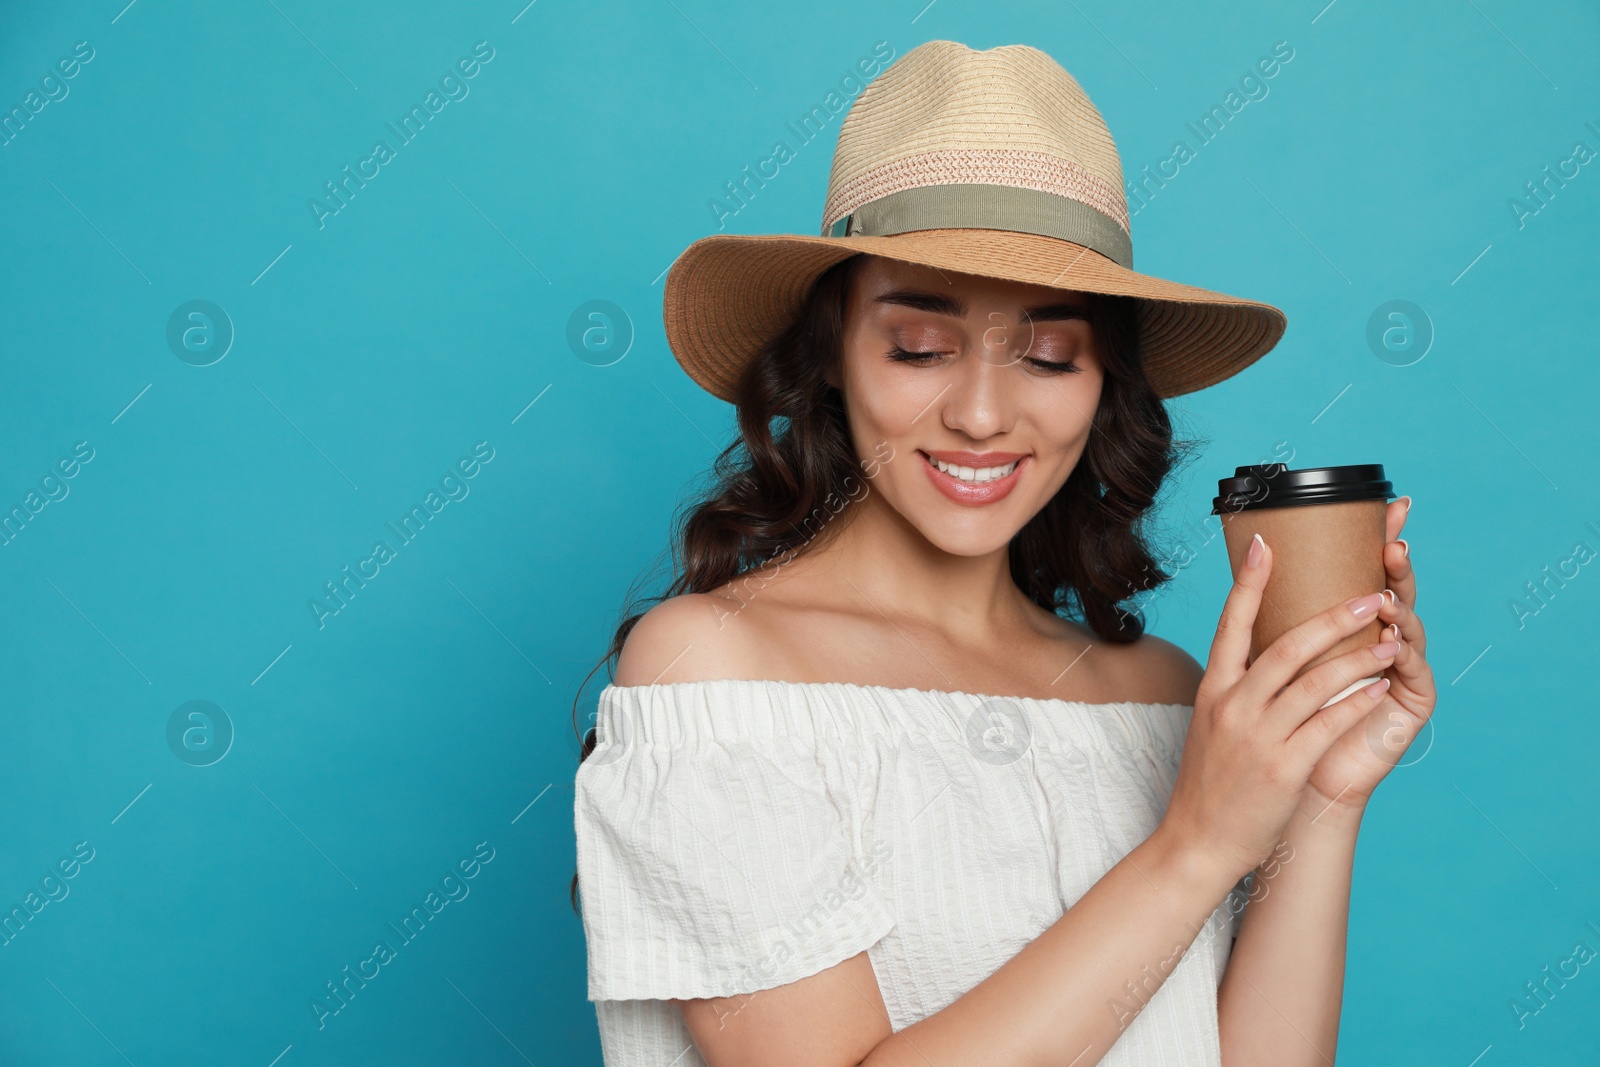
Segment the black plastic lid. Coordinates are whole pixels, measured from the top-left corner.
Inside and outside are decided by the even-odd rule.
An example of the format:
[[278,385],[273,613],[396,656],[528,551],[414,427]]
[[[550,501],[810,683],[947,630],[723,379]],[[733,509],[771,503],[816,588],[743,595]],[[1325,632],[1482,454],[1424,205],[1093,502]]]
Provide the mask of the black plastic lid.
[[1374,499],[1386,500],[1396,495],[1380,464],[1363,464],[1290,470],[1282,462],[1237,467],[1234,476],[1219,480],[1219,495],[1214,498],[1211,514],[1287,506],[1323,504]]

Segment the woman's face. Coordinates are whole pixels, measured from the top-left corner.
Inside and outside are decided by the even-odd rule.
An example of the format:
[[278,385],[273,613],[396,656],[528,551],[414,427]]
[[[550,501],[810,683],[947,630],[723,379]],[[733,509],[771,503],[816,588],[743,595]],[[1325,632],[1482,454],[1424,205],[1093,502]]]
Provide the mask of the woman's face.
[[829,380],[842,391],[856,451],[868,476],[868,495],[876,493],[938,548],[954,554],[979,556],[1002,548],[1060,489],[1083,453],[1101,392],[1104,367],[1088,317],[1091,297],[1084,293],[955,273],[868,255],[855,274],[847,304],[841,367]]

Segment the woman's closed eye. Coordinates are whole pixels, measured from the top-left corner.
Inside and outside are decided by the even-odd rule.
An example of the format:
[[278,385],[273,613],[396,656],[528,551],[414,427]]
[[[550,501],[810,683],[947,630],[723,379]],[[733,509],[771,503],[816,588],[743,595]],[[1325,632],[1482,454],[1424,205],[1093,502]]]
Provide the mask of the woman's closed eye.
[[[937,357],[950,354],[942,351],[911,351],[894,344],[887,354],[890,361],[908,363],[917,366],[928,366]],[[1082,371],[1082,367],[1072,360],[1065,361],[1049,360],[1027,357],[1024,361],[1049,373],[1077,373]]]

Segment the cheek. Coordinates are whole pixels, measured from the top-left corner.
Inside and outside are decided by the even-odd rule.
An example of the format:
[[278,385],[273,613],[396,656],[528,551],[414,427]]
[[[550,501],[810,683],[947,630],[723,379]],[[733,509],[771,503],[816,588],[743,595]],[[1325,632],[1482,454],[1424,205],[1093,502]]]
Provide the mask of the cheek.
[[896,437],[912,431],[918,425],[918,417],[927,411],[930,402],[942,388],[931,374],[909,374],[877,353],[863,352],[855,355],[846,365],[847,391],[852,425],[861,436],[874,435],[873,440]]
[[1063,481],[1079,461],[1093,431],[1092,426],[1100,395],[1099,381],[1078,383],[1080,387],[1062,390],[1047,402],[1032,409],[1029,414],[1030,424],[1034,428],[1038,451],[1049,456],[1060,467],[1059,476]]
[[858,395],[862,396],[857,412],[858,421],[854,424],[869,429],[878,437],[898,438],[911,432],[916,427],[918,414],[926,409],[927,401],[921,397],[919,390],[909,388],[903,379],[899,381],[885,381],[870,385]]
[[1067,392],[1048,414],[1045,421],[1039,423],[1043,435],[1053,446],[1061,448],[1080,448],[1090,435],[1098,404],[1099,395],[1097,387]]

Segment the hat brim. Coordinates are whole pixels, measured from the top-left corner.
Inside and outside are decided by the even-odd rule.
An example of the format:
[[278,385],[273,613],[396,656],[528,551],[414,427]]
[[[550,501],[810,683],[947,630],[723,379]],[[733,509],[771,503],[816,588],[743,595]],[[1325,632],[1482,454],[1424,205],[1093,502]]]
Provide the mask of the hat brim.
[[1056,238],[1017,231],[980,229],[930,229],[888,236],[712,235],[693,242],[669,269],[664,286],[663,313],[667,342],[686,373],[707,391],[731,403],[738,376],[755,352],[794,320],[816,279],[832,265],[859,252],[951,271],[1063,289],[1138,297],[1141,301],[1140,326],[1146,376],[1159,397],[1168,398],[1203,389],[1242,371],[1273,348],[1287,328],[1286,314],[1274,306],[1142,274],[1122,266],[1090,248]]

